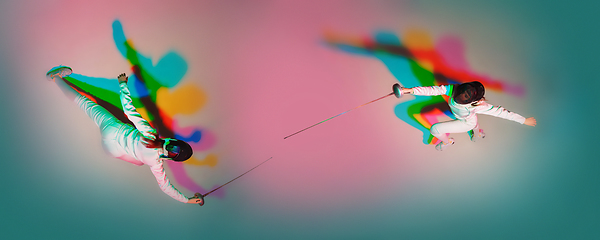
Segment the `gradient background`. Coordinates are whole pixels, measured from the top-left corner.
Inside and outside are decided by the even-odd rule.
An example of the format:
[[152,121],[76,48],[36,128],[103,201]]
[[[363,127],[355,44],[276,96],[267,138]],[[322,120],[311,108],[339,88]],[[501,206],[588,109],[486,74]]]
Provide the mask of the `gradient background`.
[[[0,89],[3,164],[0,173],[0,234],[7,239],[192,239],[309,239],[599,239],[600,181],[596,137],[600,130],[591,123],[599,117],[597,101],[600,30],[600,4],[595,1],[476,1],[468,0],[446,1],[90,1],[23,1],[0,1],[0,54],[3,85]],[[114,46],[112,23],[119,19],[126,34],[138,50],[155,61],[170,51],[180,54],[189,66],[182,82],[194,84],[205,92],[208,100],[201,110],[177,117],[182,126],[200,125],[216,133],[216,145],[196,155],[214,154],[219,160],[212,166],[184,166],[195,182],[207,189],[224,183],[270,157],[274,159],[225,188],[222,195],[207,197],[205,207],[178,203],[161,192],[147,167],[138,167],[104,155],[96,125],[43,76],[51,67],[61,64],[71,66],[77,74],[112,79],[122,72],[131,73],[131,67]],[[457,144],[443,153],[423,143],[421,132],[394,116],[394,107],[407,99],[388,98],[342,116],[286,140],[282,137],[390,92],[391,85],[399,81],[379,59],[344,52],[324,44],[325,34],[332,31],[355,37],[370,36],[381,29],[402,36],[414,30],[425,35],[430,45],[446,35],[462,41],[464,58],[472,71],[512,84],[520,84],[527,90],[522,98],[494,91],[486,95],[490,102],[539,121],[535,128],[488,116],[479,117],[488,137],[479,143],[469,142],[467,134],[454,134]],[[194,194],[186,188],[179,188],[187,196]]]

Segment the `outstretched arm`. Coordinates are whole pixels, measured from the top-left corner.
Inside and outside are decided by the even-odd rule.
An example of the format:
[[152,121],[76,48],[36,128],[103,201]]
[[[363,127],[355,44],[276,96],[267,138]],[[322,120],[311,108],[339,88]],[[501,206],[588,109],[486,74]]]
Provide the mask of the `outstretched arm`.
[[530,118],[526,118],[516,113],[510,111],[500,106],[494,106],[484,101],[482,101],[480,105],[477,106],[476,113],[484,114],[493,116],[505,119],[510,120],[523,124],[531,126],[535,126],[536,122],[535,118],[531,117]]
[[184,203],[197,204],[202,202],[202,199],[196,196],[188,198],[173,186],[167,176],[162,164],[157,164],[159,165],[152,166],[151,169],[152,172],[155,177],[160,188],[164,193],[176,200]]
[[140,131],[145,138],[154,141],[158,135],[155,129],[151,127],[149,123],[138,113],[132,102],[129,89],[127,84],[128,78],[124,72],[118,76],[118,78],[120,89],[120,97],[123,110],[130,121],[134,123],[135,127]]
[[407,88],[403,88],[402,91],[403,94],[410,94],[422,96],[428,96],[445,95],[449,95],[452,88],[452,85],[440,85],[442,86],[421,87]]
[[189,203],[190,199],[189,199],[183,194],[176,189],[170,182],[162,165],[163,164],[159,164],[155,165],[150,167],[150,168],[157,181],[160,188],[163,192],[174,199],[184,203]]

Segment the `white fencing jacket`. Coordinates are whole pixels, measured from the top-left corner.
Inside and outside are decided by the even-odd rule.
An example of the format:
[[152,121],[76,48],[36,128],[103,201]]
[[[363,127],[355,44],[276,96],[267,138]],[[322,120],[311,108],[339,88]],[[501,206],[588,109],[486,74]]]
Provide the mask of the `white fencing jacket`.
[[445,95],[450,97],[448,103],[453,114],[458,120],[462,120],[467,122],[476,121],[477,119],[476,114],[484,114],[505,119],[514,121],[523,124],[525,121],[525,117],[510,111],[500,106],[494,106],[482,100],[479,105],[473,106],[470,104],[462,104],[456,103],[452,97],[452,93],[455,85],[441,85],[443,86],[421,87],[412,87],[414,95],[428,96],[441,95]]

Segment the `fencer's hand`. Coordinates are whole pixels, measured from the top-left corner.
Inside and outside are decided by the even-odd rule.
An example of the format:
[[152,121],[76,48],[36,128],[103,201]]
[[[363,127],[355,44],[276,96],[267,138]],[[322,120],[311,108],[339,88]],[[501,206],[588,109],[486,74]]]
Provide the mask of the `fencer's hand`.
[[402,88],[402,93],[405,94],[413,94],[414,92],[415,91],[411,88]]
[[118,78],[119,84],[125,82],[123,83],[127,83],[128,79],[127,75],[124,73],[123,73],[119,75]]
[[536,119],[534,117],[530,117],[526,119],[524,123],[526,125],[532,126],[536,126]]
[[191,198],[189,198],[187,203],[194,204],[200,204],[203,200],[201,198],[193,197]]

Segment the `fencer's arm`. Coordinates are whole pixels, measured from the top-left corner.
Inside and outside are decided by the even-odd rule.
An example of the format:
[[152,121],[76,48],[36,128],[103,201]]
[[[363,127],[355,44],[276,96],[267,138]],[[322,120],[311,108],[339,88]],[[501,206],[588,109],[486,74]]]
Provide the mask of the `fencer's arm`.
[[410,88],[403,88],[402,90],[403,94],[410,94],[420,96],[431,96],[444,95],[448,95],[449,90],[453,87],[450,85],[442,85],[438,86],[432,86],[422,87],[422,86]]
[[173,186],[167,176],[162,164],[157,164],[159,165],[151,166],[150,168],[152,172],[155,177],[160,188],[163,192],[172,198],[180,202],[186,203],[195,204],[201,203],[202,199],[197,197],[192,197],[188,198]]
[[160,188],[164,193],[176,200],[180,202],[186,203],[190,203],[190,199],[188,198],[173,186],[167,176],[162,164],[157,164],[159,165],[151,166],[150,168],[152,172],[155,177]]
[[535,126],[535,118],[530,118],[526,119],[526,118],[517,113],[509,111],[501,106],[495,106],[488,103],[484,101],[480,101],[476,107],[474,111],[475,113],[488,115],[505,119],[513,121],[531,126]]
[[124,72],[118,76],[119,85],[120,89],[120,98],[122,106],[124,112],[128,118],[142,134],[146,138],[151,140],[155,140],[158,135],[156,130],[150,126],[150,125],[137,111],[133,104],[127,84],[128,78]]

